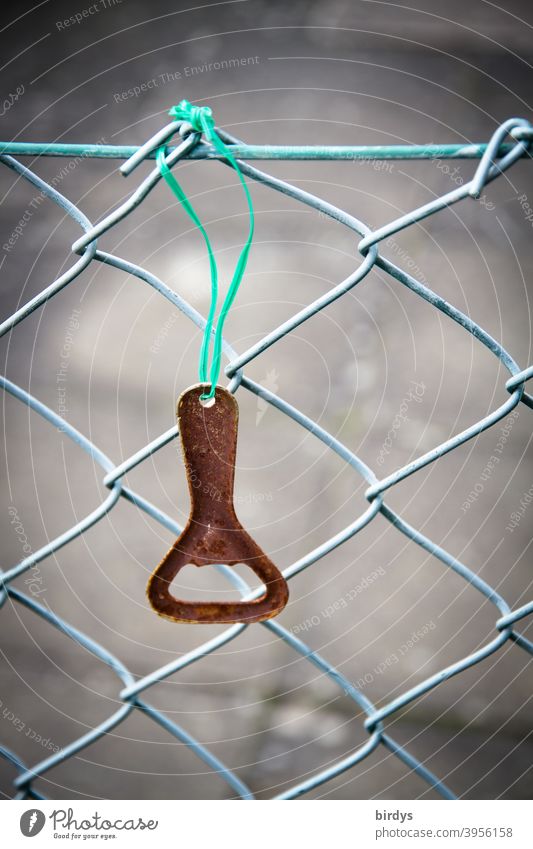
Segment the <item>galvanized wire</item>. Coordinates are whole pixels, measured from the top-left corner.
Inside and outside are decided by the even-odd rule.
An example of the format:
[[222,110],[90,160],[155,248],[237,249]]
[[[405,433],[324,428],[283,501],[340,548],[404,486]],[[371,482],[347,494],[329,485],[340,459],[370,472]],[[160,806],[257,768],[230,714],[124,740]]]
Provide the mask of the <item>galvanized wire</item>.
[[[529,153],[533,128],[526,120],[513,118],[501,124],[487,144],[453,145],[326,147],[249,146],[221,130],[217,130],[237,158],[244,175],[319,211],[358,234],[361,259],[353,273],[240,355],[224,340],[230,391],[247,390],[263,399],[312,434],[346,462],[369,485],[364,494],[369,504],[355,521],[283,571],[289,580],[361,531],[380,513],[400,532],[462,578],[496,608],[494,636],[480,648],[409,689],[379,709],[361,691],[324,658],[274,619],[260,624],[324,674],[366,715],[367,741],[348,756],[290,788],[276,798],[293,799],[315,789],[364,760],[381,745],[445,799],[456,799],[454,792],[386,731],[384,721],[446,680],[479,663],[511,641],[531,655],[533,643],[515,630],[516,624],[533,613],[533,600],[513,611],[497,590],[448,552],[407,523],[384,502],[384,493],[396,484],[501,421],[520,402],[533,409],[533,399],[524,386],[533,375],[533,365],[522,369],[508,352],[477,323],[379,253],[380,241],[467,197],[479,197],[483,187]],[[376,266],[462,327],[500,361],[511,375],[505,384],[510,398],[479,421],[380,480],[368,466],[344,444],[281,397],[245,376],[245,367],[261,353],[357,285]],[[249,625],[236,624],[184,655],[136,680],[121,661],[85,634],[13,585],[13,580],[95,525],[124,497],[176,535],[182,530],[172,518],[123,483],[123,476],[178,436],[178,427],[173,427],[117,465],[79,431],[25,390],[1,376],[3,389],[64,433],[103,469],[103,482],[110,491],[99,507],[45,546],[1,574],[0,606],[8,599],[28,609],[106,664],[118,677],[117,696],[122,706],[100,724],[36,764],[27,767],[9,748],[0,747],[0,752],[19,772],[14,782],[16,798],[45,798],[35,785],[41,776],[96,741],[121,723],[133,710],[139,710],[188,747],[227,784],[231,795],[253,800],[252,790],[205,746],[141,697],[153,686],[239,637]],[[243,160],[252,159],[428,159],[435,158],[479,158],[479,165],[471,181],[373,231],[363,222],[310,193],[263,172]],[[140,148],[129,146],[0,143],[0,160],[64,210],[85,231],[72,247],[81,257],[68,270],[0,324],[1,337],[77,278],[93,260],[104,263],[144,281],[202,330],[206,320],[190,304],[148,270],[98,249],[96,239],[132,212],[161,179],[156,167],[125,202],[95,226],[75,205],[9,154],[127,158],[121,170],[129,175],[141,161],[154,157],[156,148],[165,143],[179,130],[184,137],[177,146],[165,149],[169,168],[183,159],[218,159],[229,165],[212,147],[178,121],[168,125]],[[234,570],[222,565],[217,567],[246,599],[258,596]]]

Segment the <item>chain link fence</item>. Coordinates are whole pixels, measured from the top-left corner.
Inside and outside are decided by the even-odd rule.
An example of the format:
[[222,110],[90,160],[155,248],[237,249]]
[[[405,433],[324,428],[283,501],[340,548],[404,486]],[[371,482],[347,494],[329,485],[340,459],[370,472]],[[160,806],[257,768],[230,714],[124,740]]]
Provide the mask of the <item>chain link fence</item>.
[[[297,147],[249,146],[218,128],[221,139],[230,146],[244,175],[333,219],[357,235],[360,259],[353,273],[239,355],[227,340],[223,343],[230,391],[248,391],[279,410],[339,456],[368,487],[365,494],[369,506],[352,523],[283,571],[289,580],[365,529],[379,513],[397,530],[441,562],[443,570],[451,570],[481,594],[483,602],[494,606],[494,636],[485,644],[378,708],[325,657],[313,650],[292,632],[273,620],[259,623],[327,677],[366,715],[367,741],[338,762],[316,772],[275,798],[296,799],[359,764],[382,745],[445,799],[457,798],[452,789],[387,732],[387,720],[446,680],[474,666],[511,641],[526,652],[533,655],[533,644],[516,630],[517,623],[533,613],[533,601],[513,610],[497,590],[464,564],[404,520],[386,504],[386,491],[504,419],[520,404],[533,409],[533,397],[525,391],[525,384],[533,375],[533,366],[522,368],[505,349],[478,324],[410,274],[380,254],[380,244],[406,228],[462,200],[480,197],[484,187],[528,153],[533,137],[533,127],[525,120],[512,118],[498,127],[488,144],[354,147]],[[282,338],[364,280],[373,268],[378,268],[456,323],[499,360],[510,376],[504,385],[510,397],[485,417],[382,479],[349,448],[286,400],[247,377],[245,367]],[[179,435],[174,426],[118,465],[57,413],[5,377],[0,378],[3,389],[72,440],[102,470],[103,482],[110,492],[98,508],[36,552],[2,573],[0,604],[15,603],[26,608],[91,653],[117,675],[120,708],[95,727],[36,764],[27,765],[6,745],[0,753],[16,767],[15,798],[45,798],[39,790],[39,777],[87,747],[121,724],[134,711],[140,711],[185,745],[226,783],[232,796],[253,800],[253,791],[207,747],[146,700],[151,687],[237,639],[249,625],[236,624],[186,654],[138,679],[113,654],[15,585],[16,579],[98,523],[123,498],[143,511],[177,536],[182,530],[174,520],[124,483],[125,475]],[[80,255],[70,268],[0,324],[0,336],[14,332],[17,325],[71,283],[93,262],[104,263],[144,281],[203,331],[206,319],[190,304],[147,269],[98,248],[97,239],[134,210],[162,178],[156,167],[121,206],[95,226],[74,204],[12,156],[17,155],[43,155],[126,158],[121,170],[128,175],[143,160],[154,158],[156,149],[180,131],[182,137],[177,147],[166,147],[166,161],[170,168],[184,159],[218,159],[228,164],[200,135],[178,121],[172,122],[140,148],[104,145],[78,145],[7,143],[0,147],[2,163],[36,188],[43,197],[56,204],[81,227],[83,234],[72,247]],[[395,159],[467,158],[480,160],[472,180],[373,231],[360,220],[316,196],[249,165],[252,159],[371,159]],[[244,598],[251,595],[250,587],[234,570],[222,565],[216,567]]]

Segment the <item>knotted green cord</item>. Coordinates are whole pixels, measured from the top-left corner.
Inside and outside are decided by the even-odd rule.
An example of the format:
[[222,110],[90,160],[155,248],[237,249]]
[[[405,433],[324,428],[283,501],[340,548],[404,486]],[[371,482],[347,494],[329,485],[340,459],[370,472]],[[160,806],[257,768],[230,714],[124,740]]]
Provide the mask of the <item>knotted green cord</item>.
[[218,274],[215,256],[207,233],[192,205],[166,163],[164,146],[157,150],[157,163],[162,176],[203,236],[208,251],[211,277],[211,302],[201,347],[199,362],[199,378],[202,383],[211,382],[210,392],[201,396],[204,401],[214,396],[221,366],[222,336],[224,323],[239,288],[246,266],[254,232],[254,215],[251,197],[237,162],[216,131],[211,108],[195,106],[183,99],[177,106],[172,107],[169,113],[175,120],[183,120],[189,122],[195,131],[202,133],[230,163],[236,172],[243,188],[246,197],[250,219],[248,237],[238,259],[228,291],[221,308],[219,317],[215,327],[212,358],[208,381],[208,373],[209,351],[218,298]]

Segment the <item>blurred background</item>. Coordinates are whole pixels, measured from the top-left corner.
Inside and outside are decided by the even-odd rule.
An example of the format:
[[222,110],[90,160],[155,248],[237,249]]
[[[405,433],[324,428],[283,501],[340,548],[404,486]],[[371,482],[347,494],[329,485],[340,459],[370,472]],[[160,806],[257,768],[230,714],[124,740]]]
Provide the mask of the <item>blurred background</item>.
[[[533,9],[525,0],[504,3],[416,0],[409,9],[396,3],[340,0],[284,3],[247,0],[194,5],[128,0],[22,5],[3,28],[3,99],[2,135],[3,140],[141,144],[167,121],[166,110],[183,98],[212,106],[218,124],[251,144],[358,144],[486,141],[500,122],[514,115],[531,119]],[[451,321],[377,270],[361,284],[252,362],[245,372],[332,432],[382,477],[488,414],[508,397],[498,360]],[[60,413],[118,464],[174,424],[175,397],[196,379],[200,334],[185,317],[139,280],[93,263],[78,279],[1,340],[4,374]],[[495,611],[480,594],[378,517],[362,532],[294,579],[281,621],[332,662],[376,704],[382,704],[493,638]],[[353,751],[366,739],[361,712],[330,681],[257,624],[223,648],[149,690],[148,700],[206,744],[264,799]],[[382,251],[478,322],[525,368],[531,361],[530,281],[532,265],[533,166],[524,160],[487,188],[481,201],[467,200],[398,235]],[[123,499],[104,520],[14,583],[118,656],[135,676],[142,676],[218,634],[224,626],[179,626],[158,618],[147,605],[144,585],[174,536]],[[505,421],[392,489],[386,503],[500,591],[512,607],[531,599],[530,517],[526,512],[517,527],[507,529],[532,483],[528,409],[507,423],[508,438],[490,475],[484,471],[502,436]],[[470,798],[529,798],[532,792],[531,671],[526,654],[509,642],[496,655],[438,687],[387,723],[390,733],[462,796]],[[352,522],[366,508],[364,480],[302,428],[242,389],[236,487],[237,510],[244,525],[279,567],[285,568]],[[30,612],[7,602],[0,618],[2,657],[1,740],[30,766],[81,735],[118,708],[117,678],[104,665]],[[239,353],[347,276],[361,260],[350,231],[267,188],[252,184],[257,231],[245,279],[226,325],[226,336]],[[21,539],[34,551],[85,516],[104,500],[103,472],[63,435],[8,395],[3,459],[2,564],[6,569],[23,558]],[[50,798],[230,798],[229,788],[196,757],[137,711],[113,732],[37,780],[36,787]],[[265,162],[259,166],[339,206],[374,228],[470,179],[475,162]],[[9,315],[70,266],[78,228],[50,201],[32,205],[36,190],[4,168],[2,174],[2,318]],[[203,242],[165,185],[160,184],[134,214],[102,238],[98,246],[144,266],[206,315],[209,303],[208,263]],[[175,172],[209,229],[225,286],[248,229],[244,197],[232,171],[215,163],[186,161]],[[126,181],[114,161],[41,158],[32,167],[96,221],[126,198],[152,166],[144,165]],[[359,765],[309,795],[327,798],[433,798],[434,792],[381,747]],[[126,482],[182,524],[188,515],[188,494],[176,441],[128,474]],[[190,597],[229,591],[216,570],[190,570],[181,575],[179,592]],[[11,796],[15,769],[0,760],[1,794]],[[22,232],[11,247],[7,241],[28,210]],[[407,419],[386,439],[401,408]]]

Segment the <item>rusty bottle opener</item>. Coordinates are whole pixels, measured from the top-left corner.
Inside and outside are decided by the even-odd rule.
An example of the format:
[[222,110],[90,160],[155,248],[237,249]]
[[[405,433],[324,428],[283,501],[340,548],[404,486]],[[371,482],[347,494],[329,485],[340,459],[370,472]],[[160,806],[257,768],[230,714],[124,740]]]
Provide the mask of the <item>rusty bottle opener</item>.
[[[150,578],[147,593],[150,603],[159,615],[176,622],[201,623],[251,623],[268,619],[278,614],[287,604],[289,587],[281,573],[243,528],[236,515],[233,503],[233,493],[238,421],[238,407],[234,396],[218,385],[212,406],[202,404],[199,397],[210,388],[205,384],[198,384],[185,391],[178,400],[177,414],[191,501],[191,512],[186,527]],[[171,582],[186,564],[202,566],[221,563],[231,566],[241,563],[250,567],[266,586],[265,592],[256,600],[223,602],[209,601],[190,602],[176,598],[170,593]]]

